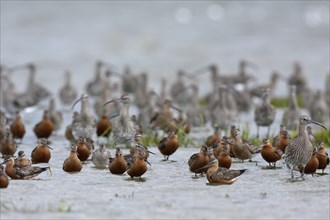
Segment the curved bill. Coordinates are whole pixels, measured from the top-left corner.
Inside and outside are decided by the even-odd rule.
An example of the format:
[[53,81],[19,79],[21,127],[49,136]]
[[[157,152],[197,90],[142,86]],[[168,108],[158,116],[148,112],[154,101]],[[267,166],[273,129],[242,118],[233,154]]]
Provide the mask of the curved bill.
[[78,102],[82,100],[83,97],[80,98],[73,103],[71,110],[73,110],[75,106]]
[[206,67],[202,67],[193,71],[188,75],[186,75],[190,77],[193,78],[203,73],[204,73],[208,72],[209,68],[209,66],[204,66]]
[[247,66],[248,66],[253,69],[257,72],[260,70],[259,66],[255,63],[250,61],[244,60],[244,61],[246,65]]
[[115,99],[111,100],[107,102],[104,103],[103,106],[104,107],[109,104],[115,102],[119,100],[120,99]]
[[5,67],[5,68],[9,74],[10,73],[15,72],[15,71],[27,68],[28,66],[28,64],[19,64],[21,65],[17,65],[12,67]]
[[319,126],[325,129],[326,131],[327,129],[325,126],[318,122],[311,120],[310,121],[310,122]]
[[171,104],[170,105],[171,107],[181,113],[182,113],[182,110],[177,107],[176,107]]

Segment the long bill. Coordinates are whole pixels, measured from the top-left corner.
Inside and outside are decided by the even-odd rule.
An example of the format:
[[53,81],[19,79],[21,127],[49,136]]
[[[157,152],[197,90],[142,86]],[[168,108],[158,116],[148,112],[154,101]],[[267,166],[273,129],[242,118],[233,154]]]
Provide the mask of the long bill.
[[114,102],[120,100],[120,98],[116,99],[114,99],[106,102],[103,104],[103,108],[104,107],[109,104]]
[[177,107],[176,107],[171,104],[170,106],[174,109],[181,113],[182,113],[182,110]]
[[73,110],[75,106],[78,102],[82,100],[83,97],[81,97],[73,103],[71,110]]
[[210,163],[196,170],[196,172],[198,172],[204,169],[208,168],[212,166],[212,163]]
[[318,122],[311,120],[310,121],[310,122],[319,126],[325,129],[326,131],[327,129],[325,126]]

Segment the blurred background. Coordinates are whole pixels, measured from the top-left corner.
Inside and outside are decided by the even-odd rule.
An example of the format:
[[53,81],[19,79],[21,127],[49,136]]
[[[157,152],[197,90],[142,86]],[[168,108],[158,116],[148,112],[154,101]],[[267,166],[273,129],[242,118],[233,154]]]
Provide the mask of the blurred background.
[[[175,80],[178,69],[192,71],[212,63],[217,64],[222,75],[237,73],[239,60],[246,59],[258,65],[258,70],[250,70],[251,74],[257,77],[255,83],[269,82],[271,71],[276,70],[283,76],[292,75],[294,61],[300,62],[310,87],[324,89],[325,77],[329,70],[329,1],[122,1],[1,1],[1,63],[10,66],[32,62],[37,65],[37,81],[47,85],[50,90],[56,92],[64,80],[64,70],[71,70],[77,88],[83,92],[85,81],[93,77],[95,70],[95,60],[101,59],[113,64],[118,72],[122,71],[126,65],[129,65],[133,73],[147,72],[149,76],[149,86],[159,90],[161,77],[166,77],[169,85]],[[12,77],[18,88],[25,90],[28,74],[16,73]],[[210,74],[199,76],[200,88],[200,95],[209,91]],[[276,90],[275,95],[287,95],[287,85],[281,82],[280,89]]]

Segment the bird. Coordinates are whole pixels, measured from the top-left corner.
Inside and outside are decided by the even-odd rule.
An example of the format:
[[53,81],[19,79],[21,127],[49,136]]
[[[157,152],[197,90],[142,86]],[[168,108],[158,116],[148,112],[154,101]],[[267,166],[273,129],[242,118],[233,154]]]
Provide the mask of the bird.
[[214,157],[210,159],[209,163],[205,166],[200,169],[203,169],[208,168],[206,173],[207,179],[210,184],[222,184],[229,185],[234,183],[239,177],[242,174],[246,171],[246,169],[236,170],[229,169],[221,167],[220,168],[218,164],[218,160]]
[[232,98],[229,98],[228,86],[224,85],[219,85],[216,94],[217,94],[216,99],[213,104],[209,104],[209,107],[211,122],[213,125],[215,124],[220,127],[220,129],[224,131],[225,132],[227,132],[230,124],[233,119],[234,121],[234,115],[236,115],[237,111],[233,109],[230,109],[229,101],[236,101]]
[[51,120],[50,121],[49,112],[48,110],[44,110],[43,117],[43,119],[35,125],[33,130],[37,138],[49,138],[51,135],[54,129],[54,126]]
[[294,70],[292,74],[289,78],[288,81],[288,85],[294,85],[296,88],[297,86],[297,93],[299,96],[303,94],[306,91],[307,87],[307,82],[303,73],[301,64],[298,62],[294,62],[293,65]]
[[4,158],[5,157],[6,157],[14,155],[16,151],[17,147],[17,145],[15,141],[12,136],[12,133],[11,133],[9,128],[6,128],[5,130],[5,134],[4,138],[0,141],[0,151]]
[[211,135],[207,137],[206,144],[208,146],[213,146],[216,142],[221,140],[221,131],[219,126],[215,125],[214,128],[214,133]]
[[262,95],[265,90],[269,90],[269,94],[272,98],[275,88],[276,88],[278,79],[280,79],[280,76],[278,72],[274,71],[271,74],[270,83],[268,84],[263,85],[259,85],[251,89],[250,89],[249,93],[251,97],[255,97],[262,98]]
[[274,143],[272,143],[275,148],[279,148],[284,154],[285,150],[285,149],[288,144],[290,138],[287,130],[285,126],[281,125],[280,124],[280,129],[278,134],[274,137],[273,142]]
[[120,147],[116,147],[116,151],[115,156],[114,158],[110,158],[109,161],[109,167],[108,165],[109,171],[113,174],[115,174],[120,175],[126,172],[127,168],[127,163],[125,159],[123,157],[122,152]]
[[263,143],[261,149],[261,155],[264,160],[269,163],[269,167],[276,168],[276,162],[282,158],[283,153],[280,148],[276,148],[271,144],[269,139],[267,138],[266,137],[263,141]]
[[306,130],[306,126],[310,124],[315,124],[320,126],[326,129],[326,127],[318,122],[312,120],[309,116],[304,115],[299,118],[298,136],[290,140],[285,150],[285,162],[287,166],[287,167],[291,169],[291,177],[293,180],[294,176],[293,171],[295,167],[297,167],[302,171],[300,176],[304,181],[304,170],[306,165],[312,156],[313,154],[313,146],[311,142],[309,140]]
[[5,135],[5,131],[7,127],[7,121],[8,121],[5,113],[1,111],[0,112],[0,142],[4,137]]
[[50,149],[53,150],[48,144],[48,140],[46,138],[42,138],[38,140],[37,145],[33,150],[31,153],[31,157],[32,161],[33,164],[38,163],[48,163],[51,157],[51,153]]
[[95,76],[93,80],[87,82],[86,86],[86,90],[88,94],[88,95],[93,96],[97,96],[101,94],[103,86],[104,86],[104,79],[102,79],[101,74],[101,70],[103,66],[103,62],[99,60],[97,61],[96,62],[96,67]]
[[161,110],[159,112],[153,113],[155,114],[151,117],[150,122],[154,128],[158,128],[163,131],[165,132],[176,131],[179,129],[177,123],[175,122],[172,109],[173,109],[179,112],[182,112],[182,110],[174,106],[171,100],[167,99],[163,102]]
[[113,124],[113,128],[112,130],[115,143],[120,144],[131,144],[134,140],[134,138],[137,132],[136,127],[129,114],[129,109],[131,102],[130,98],[127,94],[123,94],[120,98],[108,101],[102,106],[105,106],[113,102],[118,101],[122,104],[119,114],[115,116],[118,117],[116,122]]
[[315,136],[312,130],[312,127],[311,126],[307,126],[306,128],[309,139],[311,143],[314,143],[315,141]]
[[145,156],[143,153],[143,151],[136,151],[134,155],[127,161],[127,169],[126,171],[129,176],[133,179],[135,177],[140,177],[140,179],[142,175],[147,172],[147,161],[145,160]]
[[318,168],[319,166],[319,161],[317,155],[317,151],[314,147],[312,156],[305,166],[303,170],[303,166],[298,166],[300,172],[304,172],[306,174],[312,174],[312,177]]
[[92,154],[92,161],[95,166],[95,167],[103,169],[104,167],[105,169],[108,164],[109,159],[111,156],[111,152],[106,149],[104,144],[100,144],[98,149],[95,150]]
[[92,139],[82,137],[81,135],[76,142],[77,149],[77,153],[78,157],[81,161],[86,161],[88,158],[92,153],[94,149],[94,144]]
[[262,95],[262,103],[258,106],[256,108],[254,112],[254,120],[257,126],[257,138],[259,138],[259,128],[260,126],[264,126],[268,127],[267,133],[267,137],[269,137],[270,129],[271,124],[273,123],[275,118],[276,112],[276,108],[272,105],[271,104],[269,100],[269,90],[265,90]]
[[202,145],[200,149],[199,153],[195,153],[192,155],[190,157],[188,161],[189,170],[194,173],[196,178],[199,172],[202,176],[203,172],[206,172],[207,170],[208,169],[202,170],[199,168],[203,167],[208,164],[209,160],[208,153],[208,148],[206,145]]
[[145,156],[146,161],[147,160],[149,156],[149,152],[151,154],[156,154],[148,150],[148,148],[142,144],[142,135],[140,134],[136,134],[135,137],[135,145],[130,148],[130,154],[133,155],[134,155],[134,153],[138,150],[142,150]]
[[229,142],[227,137],[225,136],[222,138],[221,151],[218,157],[215,157],[218,159],[219,167],[223,167],[229,169],[231,167],[232,161],[232,160],[229,153]]
[[70,124],[66,127],[65,132],[65,134],[64,135],[67,140],[71,142],[75,142],[75,138],[72,133],[72,125]]
[[238,128],[237,127],[234,131],[234,135],[233,137],[234,141],[230,143],[232,148],[233,154],[234,152],[235,157],[243,161],[248,159],[251,160],[252,156],[253,156],[260,152],[260,149],[252,149],[251,145],[249,143],[245,142],[241,139],[240,133]]
[[18,157],[14,160],[14,164],[18,166],[30,166],[32,165],[32,161],[26,157],[25,152],[22,150],[21,149],[18,153]]
[[316,157],[317,156],[319,163],[318,169],[322,169],[322,173],[324,173],[324,169],[329,165],[329,158],[328,153],[327,153],[323,142],[319,142],[321,143],[318,143],[317,153]]
[[71,146],[70,153],[69,157],[64,161],[62,169],[66,172],[72,173],[73,172],[80,172],[83,166],[82,167],[82,162],[80,160],[77,155],[77,148],[75,144],[72,144]]
[[170,132],[169,132],[168,136],[167,136],[160,140],[158,144],[157,144],[159,151],[163,154],[165,159],[163,160],[168,160],[170,155],[172,155],[178,149],[179,145],[178,137],[174,131]]
[[97,123],[97,127],[96,131],[97,137],[109,137],[111,133],[112,129],[112,124],[110,120],[109,119],[106,114],[103,114],[102,116]]
[[72,108],[73,109],[76,104],[80,101],[81,102],[80,113],[74,115],[72,123],[72,130],[73,136],[77,139],[81,136],[85,138],[93,139],[94,134],[95,136],[96,128],[96,120],[94,116],[90,113],[90,108],[88,99],[89,99],[88,95],[84,94],[82,94],[80,98],[73,103]]
[[78,95],[77,90],[71,83],[71,72],[69,71],[67,71],[63,74],[65,74],[65,82],[63,87],[59,90],[59,94],[60,100],[64,105],[69,105],[73,103],[76,99]]
[[317,121],[318,121],[321,123],[325,122],[328,117],[329,119],[329,109],[326,103],[325,99],[322,95],[321,91],[319,90],[317,90],[315,94],[312,98],[311,103],[309,107],[307,107],[309,111],[311,118],[312,118]]
[[[70,123],[70,124],[66,126],[65,132],[64,135],[67,140],[71,142],[75,142],[76,140],[73,134],[72,127],[72,123]],[[73,114],[73,120],[79,120],[79,116],[80,117],[78,112],[76,111],[74,111]]]
[[49,167],[28,166],[19,166],[15,165],[13,156],[12,158],[11,156],[6,162],[6,166],[5,171],[8,176],[12,179],[30,179],[49,169]]
[[22,117],[19,111],[17,111],[16,114],[16,116],[14,120],[11,124],[10,126],[10,130],[12,134],[14,139],[19,139],[21,143],[26,132],[24,122],[23,124]]
[[48,112],[49,110],[49,117],[54,126],[54,131],[58,131],[61,127],[63,121],[63,117],[62,112],[56,109],[56,106],[55,99],[53,96],[49,101],[49,107]]
[[284,110],[282,117],[282,122],[281,124],[287,128],[289,130],[293,130],[297,128],[299,124],[299,117],[300,119],[301,113],[298,104],[296,94],[296,87],[297,86],[293,85],[291,86],[290,87],[289,100],[289,104],[288,108]]
[[220,154],[222,150],[222,144],[226,143],[223,141],[223,139],[220,140],[218,140],[210,147],[213,149],[213,153],[216,158],[218,158],[218,157]]
[[0,164],[0,188],[7,188],[9,184],[9,179],[7,175],[4,170],[4,168],[2,164]]

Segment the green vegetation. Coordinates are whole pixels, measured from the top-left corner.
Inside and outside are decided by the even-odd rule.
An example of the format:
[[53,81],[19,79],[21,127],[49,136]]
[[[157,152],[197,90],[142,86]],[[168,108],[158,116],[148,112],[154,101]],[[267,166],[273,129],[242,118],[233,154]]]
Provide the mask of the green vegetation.
[[[259,140],[259,139],[255,137],[251,137],[250,132],[250,128],[248,123],[246,123],[243,128],[241,135],[242,140],[246,140],[249,143],[255,146],[260,146],[262,142],[262,140]],[[274,138],[272,137],[269,139],[271,140]]]
[[177,133],[179,142],[179,146],[182,147],[192,147],[196,146],[196,144],[191,137],[184,132],[184,130],[180,129],[179,129]]
[[[289,104],[289,98],[288,98],[275,97],[270,100],[272,101],[270,101],[273,106],[279,108],[287,108]],[[297,102],[299,107],[302,108],[304,107],[304,102],[302,97],[301,96],[297,96]]]
[[155,136],[153,131],[152,130],[148,130],[146,134],[142,135],[142,144],[147,147],[153,146],[157,146],[158,143],[161,139],[161,137],[157,136],[157,137]]
[[328,130],[322,130],[324,129],[320,130],[314,133],[315,137],[315,144],[316,144],[321,141],[323,142],[326,147],[329,147],[330,145],[330,131]]

